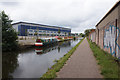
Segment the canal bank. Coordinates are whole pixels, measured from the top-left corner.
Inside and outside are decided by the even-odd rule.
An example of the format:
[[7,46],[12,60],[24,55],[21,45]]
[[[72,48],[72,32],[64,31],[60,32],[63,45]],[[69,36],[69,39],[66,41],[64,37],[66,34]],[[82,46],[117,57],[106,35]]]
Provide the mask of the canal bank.
[[63,57],[58,60],[56,60],[56,64],[55,64],[49,69],[48,70],[40,79],[42,80],[43,79],[49,79],[47,78],[53,79],[57,77],[57,72],[59,72],[62,67],[63,67],[66,62],[70,57],[76,49],[81,43],[84,39],[82,39],[78,44],[71,49],[68,53],[63,56],[65,57]]

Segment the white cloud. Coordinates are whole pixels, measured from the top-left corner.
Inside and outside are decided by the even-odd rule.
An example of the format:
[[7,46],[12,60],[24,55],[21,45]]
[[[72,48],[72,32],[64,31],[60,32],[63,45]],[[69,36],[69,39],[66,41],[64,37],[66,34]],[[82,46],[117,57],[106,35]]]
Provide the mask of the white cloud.
[[1,1],[0,4],[0,11],[4,10],[10,17],[14,22],[23,21],[33,22],[47,24],[52,25],[56,25],[66,27],[70,27],[72,30],[72,32],[84,32],[85,29],[90,28],[95,28],[96,23],[100,20],[111,7],[115,4],[117,0],[23,0],[25,1],[17,0],[10,0],[9,2],[7,1]]

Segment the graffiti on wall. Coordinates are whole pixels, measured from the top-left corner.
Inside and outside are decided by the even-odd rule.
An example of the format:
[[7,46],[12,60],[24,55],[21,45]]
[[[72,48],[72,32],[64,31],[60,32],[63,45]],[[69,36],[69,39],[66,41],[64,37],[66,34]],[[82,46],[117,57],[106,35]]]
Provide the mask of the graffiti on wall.
[[110,52],[112,55],[115,54],[115,41],[116,31],[116,27],[112,25],[110,25],[108,29],[105,29],[104,36],[104,48],[109,48],[110,50]]
[[120,34],[120,30],[117,26],[117,37],[115,42],[116,46],[116,51],[117,49],[116,53],[118,54],[116,54],[119,59],[120,59],[120,45],[118,43],[118,39]]
[[[111,54],[114,55],[115,55],[115,45],[116,47],[116,52],[119,53],[117,52],[119,48],[120,50],[120,46],[118,44],[118,38],[120,33],[120,29],[115,27],[114,25],[109,25],[109,27],[105,29],[104,36],[104,48],[109,48]],[[117,31],[117,39],[116,36],[116,29]]]

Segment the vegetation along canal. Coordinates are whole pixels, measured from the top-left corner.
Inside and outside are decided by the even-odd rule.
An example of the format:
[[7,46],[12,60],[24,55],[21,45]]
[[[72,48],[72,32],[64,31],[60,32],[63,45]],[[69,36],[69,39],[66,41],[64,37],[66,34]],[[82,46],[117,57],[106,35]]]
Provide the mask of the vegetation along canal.
[[38,47],[27,50],[26,51],[17,53],[18,54],[12,53],[13,55],[8,55],[10,54],[12,54],[10,53],[4,54],[3,57],[3,77],[8,78],[40,78],[43,74],[47,72],[48,68],[50,68],[54,63],[55,65],[55,60],[57,60],[64,56],[69,50],[77,44],[80,40],[70,40],[72,41],[68,41],[60,42],[57,44],[50,46],[39,48]]

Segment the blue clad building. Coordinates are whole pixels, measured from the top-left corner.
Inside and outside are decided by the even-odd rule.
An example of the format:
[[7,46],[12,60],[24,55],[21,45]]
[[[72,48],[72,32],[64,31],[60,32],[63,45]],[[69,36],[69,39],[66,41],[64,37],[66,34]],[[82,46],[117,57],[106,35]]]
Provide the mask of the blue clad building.
[[[70,28],[66,28],[55,26],[46,25],[33,23],[23,22],[16,22],[18,23],[13,23],[12,25],[13,27],[16,31],[17,32],[19,33],[18,36],[37,36],[35,35],[40,36],[59,36],[57,35],[62,36],[67,36],[71,34],[71,29]],[[60,34],[57,32],[60,31]]]

